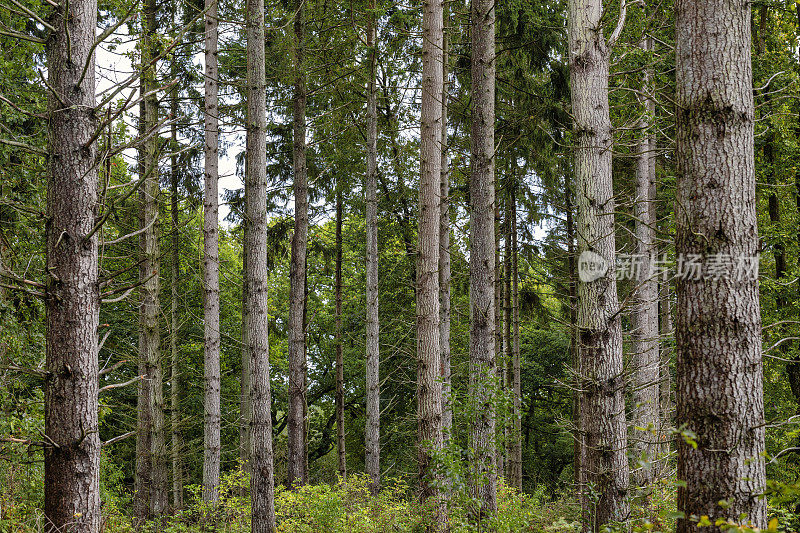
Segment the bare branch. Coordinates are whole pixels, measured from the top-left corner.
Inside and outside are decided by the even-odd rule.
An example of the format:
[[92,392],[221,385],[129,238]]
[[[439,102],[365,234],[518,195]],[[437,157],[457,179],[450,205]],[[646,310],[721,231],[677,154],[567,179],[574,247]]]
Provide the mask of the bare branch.
[[113,384],[102,387],[99,389],[98,394],[106,391],[127,386],[128,386],[137,382],[144,379],[145,375],[139,375],[126,382],[122,383]]

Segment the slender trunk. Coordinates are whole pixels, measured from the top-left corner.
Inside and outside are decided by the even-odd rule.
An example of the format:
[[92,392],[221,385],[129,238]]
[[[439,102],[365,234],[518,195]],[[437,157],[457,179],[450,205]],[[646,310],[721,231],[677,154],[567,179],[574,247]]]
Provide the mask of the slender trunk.
[[440,200],[439,252],[440,346],[440,357],[442,388],[442,419],[443,443],[447,444],[452,436],[453,416],[451,394],[451,349],[450,345],[451,301],[450,293],[451,271],[450,248],[450,175],[448,151],[449,144],[448,133],[449,75],[449,34],[448,30],[449,16],[448,2],[443,4],[443,68],[441,170]]
[[[650,96],[652,92],[652,69],[644,70],[643,89],[643,101],[644,113],[639,125],[641,130],[636,159],[636,193],[634,211],[636,261],[641,270],[634,281],[636,288],[633,296],[632,323],[634,376],[633,381],[633,399],[634,405],[633,426],[646,429],[633,432],[635,458],[645,465],[636,470],[636,480],[640,486],[652,483],[655,473],[652,465],[658,451],[656,441],[659,425],[659,385],[660,365],[658,340],[658,280],[652,268],[657,252],[655,244],[656,206],[656,185],[652,162],[655,140],[651,131],[651,121],[655,111],[655,102]],[[646,52],[651,49],[651,41],[645,37],[639,47]]]
[[252,381],[252,417],[251,428],[252,458],[251,463],[252,533],[273,533],[276,528],[274,501],[274,479],[268,330],[268,269],[267,252],[268,240],[266,156],[265,148],[267,139],[264,0],[246,0],[247,42],[247,104],[246,129],[245,211],[246,239],[244,244],[246,289],[244,321],[247,351],[251,359]]
[[[500,201],[496,198],[495,205],[495,252],[494,256],[495,264],[494,292],[495,310],[495,365],[499,398],[506,393],[505,372],[505,347],[504,314],[504,280],[501,245],[502,223],[499,205]],[[495,445],[495,452],[496,472],[498,477],[503,477],[504,471],[504,451],[505,442],[504,438],[505,426],[505,413],[501,410],[495,413],[496,438]],[[495,175],[495,190],[499,191],[499,181]]]
[[[179,324],[178,313],[178,291],[180,273],[178,191],[178,158],[175,154],[178,148],[177,131],[177,123],[173,122],[171,126],[171,147],[172,154],[170,164],[171,194],[172,256],[171,271],[170,344],[171,362],[170,385],[171,459],[172,464],[173,500],[173,509],[177,510],[183,508],[183,470],[181,458],[182,440],[179,421],[180,413],[180,363],[178,347]],[[170,103],[171,116],[176,117],[178,112],[178,91],[176,85],[172,91]],[[173,61],[173,79],[176,74],[175,64]]]
[[370,14],[368,18],[367,39],[367,46],[369,50],[369,77],[367,91],[367,159],[366,192],[366,300],[367,307],[366,320],[366,372],[367,418],[365,432],[365,470],[370,479],[372,493],[377,495],[380,485],[380,385],[378,267],[377,189],[377,98],[376,69],[377,53],[375,9],[375,0],[370,0]]
[[[93,230],[98,212],[97,142],[92,139],[97,127],[95,108],[95,65],[92,45],[95,39],[97,7],[95,0],[75,0],[52,10],[49,21],[57,30],[51,33],[46,45],[49,86],[60,96],[50,96],[48,126],[50,165],[47,182],[47,234],[46,367],[51,379],[45,380],[45,435],[52,446],[45,447],[44,502],[45,532],[52,533],[70,530],[79,533],[98,533],[101,520],[99,483],[100,443],[98,432],[98,335],[100,302],[98,284],[98,234]],[[89,67],[79,85],[84,64]]]
[[204,360],[205,382],[204,419],[203,500],[207,502],[217,502],[219,497],[221,450],[220,365],[220,302],[219,279],[218,222],[218,82],[217,47],[218,35],[217,0],[206,0],[205,63],[205,105],[204,110],[205,132],[205,180],[204,203]]
[[288,423],[288,485],[307,484],[306,457],[305,397],[306,368],[304,314],[306,296],[305,279],[308,225],[308,196],[306,154],[306,87],[304,53],[304,22],[305,0],[297,0],[294,27],[295,42],[294,49],[295,79],[293,103],[294,112],[293,125],[293,166],[295,209],[294,231],[291,248],[288,356],[289,360]]
[[[626,520],[630,511],[627,495],[629,480],[626,431],[621,327],[614,269],[615,239],[611,157],[612,139],[608,94],[609,50],[600,28],[603,9],[601,0],[569,0],[569,52],[572,107],[574,118],[575,146],[575,172],[577,180],[577,226],[580,282],[578,286],[578,348],[581,385],[581,429],[585,442],[584,470],[586,485],[592,485],[599,495],[584,526],[585,530],[597,531],[608,522]],[[583,266],[591,262],[604,263],[608,270],[584,272]],[[588,494],[584,491],[584,509],[589,509]]]
[[521,431],[521,368],[520,345],[520,327],[518,253],[516,194],[516,183],[511,190],[510,214],[511,232],[511,267],[512,289],[512,315],[513,325],[512,358],[512,389],[513,397],[512,426],[513,430],[510,439],[511,443],[509,457],[510,466],[509,485],[522,491],[522,454]]
[[659,434],[661,445],[659,452],[662,457],[661,464],[662,477],[666,476],[668,464],[668,457],[672,440],[669,436],[669,430],[673,427],[672,414],[673,416],[671,365],[674,335],[670,299],[670,283],[666,272],[660,283],[660,314],[661,318],[660,325],[660,336],[662,340],[660,348],[661,361],[660,368],[660,404],[661,430]]
[[[676,199],[676,251],[679,261],[676,289],[677,402],[676,425],[694,433],[696,446],[678,438],[678,478],[686,484],[678,488],[677,508],[688,518],[678,520],[677,532],[701,531],[690,515],[732,519],[738,523],[742,514],[755,527],[766,527],[765,472],[764,455],[765,443],[760,313],[757,272],[758,240],[754,160],[754,110],[750,48],[750,4],[713,1],[679,0],[676,6],[676,140],[677,178]],[[680,259],[699,253],[706,276],[696,276],[680,271]],[[721,259],[732,264],[722,275],[710,274],[709,265]]]
[[[249,349],[249,338],[247,313],[248,309],[249,291],[247,277],[247,253],[243,249],[242,262],[242,333],[241,361],[242,367],[240,397],[240,408],[239,431],[240,436],[239,455],[243,471],[252,474],[252,420],[253,411],[252,402],[252,361]],[[249,236],[248,225],[245,220],[243,235],[243,242],[247,244]]]
[[[144,182],[140,190],[141,211],[140,216],[140,227],[145,229],[140,238],[141,261],[139,274],[141,286],[139,353],[140,375],[145,376],[139,383],[138,427],[137,434],[137,467],[135,505],[135,514],[139,520],[151,516],[159,517],[166,511],[168,498],[166,468],[166,451],[164,439],[163,383],[160,347],[159,301],[160,289],[160,254],[158,238],[158,224],[153,221],[158,218],[159,177],[158,164],[158,134],[151,134],[152,130],[158,127],[158,105],[156,69],[153,65],[144,69],[141,78],[141,94],[146,95],[141,106],[140,130],[149,135],[140,148],[140,168]],[[155,41],[157,28],[155,0],[146,0],[143,8],[142,65],[150,65],[157,54]]]
[[[513,336],[512,319],[512,284],[511,280],[513,273],[512,264],[510,206],[510,199],[508,196],[505,205],[504,240],[503,303],[504,351],[504,356],[501,370],[504,381],[502,385],[502,390],[507,398],[510,391],[513,402]],[[513,403],[510,410],[504,418],[503,423],[503,450],[506,456],[506,469],[497,471],[503,475],[508,485],[513,486],[513,482],[509,480],[511,472],[511,462],[512,446],[511,433],[513,433]]]
[[439,252],[441,165],[441,105],[443,82],[442,58],[443,38],[443,0],[424,0],[423,7],[422,91],[420,130],[420,170],[418,231],[416,304],[417,312],[417,363],[418,457],[421,501],[432,500],[438,512],[434,530],[439,530],[445,522],[445,512],[438,500],[439,492],[433,456],[443,445],[442,422],[442,397],[439,328]]
[[[569,290],[570,363],[576,378],[574,384],[572,415],[572,420],[574,425],[573,446],[573,479],[579,501],[583,502],[583,496],[585,485],[584,466],[585,452],[585,439],[582,431],[580,402],[581,398],[580,389],[580,378],[581,374],[577,340],[577,269],[575,249],[575,234],[572,177],[569,169],[565,169],[564,176],[565,187],[564,194],[566,217],[567,263]],[[583,523],[587,521],[584,516]]]
[[474,452],[473,465],[473,490],[480,507],[478,514],[481,517],[495,512],[497,508],[495,450],[495,426],[494,391],[496,387],[495,300],[493,292],[495,285],[495,210],[494,137],[495,115],[495,13],[493,0],[472,0],[471,30],[472,48],[472,128],[471,133],[472,171],[470,182],[470,397],[474,410],[471,426],[471,446]]
[[337,440],[338,472],[342,479],[346,479],[346,464],[344,402],[344,370],[341,315],[342,309],[342,221],[343,211],[340,185],[337,177],[336,192],[336,212],[335,231],[336,249],[335,272],[335,333],[336,355],[336,410]]

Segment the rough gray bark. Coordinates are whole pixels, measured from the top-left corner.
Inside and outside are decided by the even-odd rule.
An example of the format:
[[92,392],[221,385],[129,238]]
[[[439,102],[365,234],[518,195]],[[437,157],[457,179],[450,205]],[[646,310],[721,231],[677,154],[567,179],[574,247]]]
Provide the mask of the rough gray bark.
[[[93,230],[98,212],[97,142],[92,139],[98,126],[95,112],[95,68],[92,46],[95,39],[97,8],[95,0],[78,0],[51,10],[49,21],[57,30],[51,34],[46,44],[48,84],[56,94],[49,93],[49,114],[48,128],[50,165],[47,182],[47,208],[46,241],[47,250],[46,347],[46,368],[50,376],[45,382],[45,434],[52,445],[45,447],[44,501],[45,531],[51,533],[69,530],[79,533],[99,533],[101,520],[99,483],[100,443],[98,433],[98,335],[100,301],[98,279],[98,235]],[[89,66],[79,85],[84,65]]]
[[423,4],[422,91],[420,130],[420,170],[418,231],[416,308],[417,312],[417,382],[418,456],[420,495],[422,501],[433,500],[438,508],[436,530],[444,524],[444,512],[437,500],[439,496],[432,455],[443,446],[442,421],[442,398],[439,331],[439,250],[441,167],[441,105],[443,82],[442,58],[443,38],[443,0],[424,0]]
[[[171,205],[170,209],[172,226],[171,236],[172,254],[170,285],[171,293],[170,318],[170,351],[171,357],[170,386],[170,412],[171,446],[173,509],[175,510],[183,508],[183,469],[181,457],[182,447],[182,437],[180,431],[180,363],[178,346],[179,324],[178,313],[179,309],[178,302],[180,267],[179,239],[178,184],[178,158],[176,152],[178,148],[177,131],[177,123],[173,122],[171,126],[171,144],[173,153],[170,163],[171,192],[170,197]],[[171,115],[176,118],[178,111],[178,90],[176,84],[171,91],[170,106]],[[176,74],[175,64],[173,60],[172,68],[174,80]]]
[[245,208],[246,239],[244,244],[246,290],[244,322],[247,351],[251,359],[252,381],[252,419],[251,428],[252,458],[251,465],[252,533],[273,533],[276,528],[274,501],[274,480],[268,327],[268,281],[267,242],[268,222],[267,215],[266,146],[267,138],[264,0],[246,0],[247,47],[247,86]]
[[516,195],[516,183],[511,190],[510,214],[511,232],[512,323],[513,321],[511,364],[511,385],[513,397],[512,424],[512,433],[510,436],[508,485],[522,491],[522,471],[521,394],[520,328],[518,253]]
[[478,498],[480,508],[477,514],[483,516],[495,512],[497,508],[495,449],[495,390],[497,382],[495,362],[496,353],[495,338],[495,177],[494,173],[495,81],[495,23],[494,2],[490,0],[473,0],[471,17],[472,101],[470,202],[470,396],[472,408],[471,419],[471,445],[474,455],[472,462],[472,483],[474,495]]
[[569,20],[569,57],[572,107],[575,137],[575,173],[576,181],[578,254],[593,253],[602,257],[608,266],[607,271],[597,279],[584,278],[578,283],[577,318],[581,400],[580,405],[581,430],[585,445],[582,464],[586,484],[593,485],[599,496],[596,502],[588,502],[588,493],[584,490],[583,509],[592,511],[585,514],[584,530],[597,531],[606,523],[627,519],[629,510],[628,498],[629,472],[628,468],[621,328],[614,268],[615,243],[614,222],[615,201],[613,196],[611,165],[612,131],[609,115],[608,89],[609,49],[601,29],[602,0],[570,0],[568,4]]
[[220,363],[220,299],[219,276],[218,221],[218,150],[219,145],[218,116],[218,66],[217,57],[218,37],[217,0],[205,0],[205,88],[204,114],[205,134],[205,178],[204,201],[204,257],[203,261],[204,289],[204,375],[205,379],[204,412],[203,501],[216,502],[219,498],[221,450]]
[[380,486],[380,379],[378,261],[377,194],[377,97],[376,70],[377,56],[375,0],[370,0],[370,14],[368,18],[367,39],[369,70],[369,77],[367,89],[367,155],[366,194],[366,327],[366,386],[367,418],[365,430],[365,471],[370,478],[372,494],[376,494]]
[[450,345],[451,303],[450,216],[450,175],[448,149],[449,145],[448,132],[449,76],[449,14],[448,3],[443,6],[443,43],[442,52],[443,71],[441,167],[440,204],[439,250],[440,346],[440,358],[442,389],[442,426],[444,443],[448,443],[452,435],[453,414],[451,397],[451,349]]
[[167,466],[164,436],[164,420],[163,379],[160,346],[160,249],[158,239],[158,224],[153,222],[158,216],[159,177],[158,164],[158,135],[152,132],[158,125],[159,109],[155,65],[153,60],[156,56],[156,0],[148,0],[143,4],[142,55],[141,95],[146,95],[141,105],[140,132],[147,137],[140,147],[140,177],[144,182],[140,189],[140,227],[144,229],[140,237],[140,249],[141,261],[139,270],[140,288],[139,374],[145,377],[139,383],[137,433],[136,482],[134,500],[134,514],[139,519],[161,516],[166,510],[168,498],[166,470]]
[[[633,379],[633,426],[646,429],[634,430],[632,437],[635,457],[646,465],[635,469],[635,477],[638,485],[646,485],[653,481],[655,471],[653,463],[658,452],[657,437],[659,433],[659,385],[660,369],[658,323],[658,280],[651,268],[657,253],[655,240],[656,216],[656,188],[654,159],[655,139],[651,130],[652,118],[655,112],[655,103],[652,97],[652,70],[648,68],[643,72],[642,93],[643,116],[639,122],[641,130],[637,148],[635,177],[636,181],[634,213],[635,255],[642,257],[640,278],[634,281],[635,287],[631,312],[634,374]],[[641,50],[648,51],[652,48],[650,39],[645,37],[640,44]]]
[[306,266],[308,223],[308,195],[306,153],[306,92],[304,26],[305,0],[296,0],[295,7],[294,35],[295,41],[293,52],[294,56],[295,78],[293,102],[293,167],[295,208],[294,227],[291,249],[289,316],[288,320],[289,398],[288,414],[288,485],[292,486],[297,483],[306,484],[308,480],[306,453],[306,378],[307,364],[306,360],[304,319],[306,299]]
[[[678,478],[686,483],[678,489],[678,509],[688,517],[678,521],[677,532],[700,531],[689,515],[730,518],[738,523],[742,514],[756,527],[766,527],[766,500],[760,496],[765,487],[763,395],[761,337],[758,279],[738,269],[747,258],[756,258],[759,249],[756,210],[754,157],[754,110],[750,48],[750,3],[742,2],[679,0],[676,4],[676,158],[678,163],[676,201],[676,255],[700,254],[707,269],[712,256],[730,257],[735,270],[724,276],[677,276],[676,290],[677,402],[676,424],[695,433],[696,449],[683,439],[678,438]],[[717,503],[726,499],[726,509]]]
[[335,312],[336,376],[336,395],[335,400],[336,408],[337,442],[338,472],[342,479],[346,478],[345,418],[344,411],[344,367],[342,337],[341,310],[342,304],[342,223],[343,209],[340,185],[337,177],[336,192],[336,209],[335,232],[336,248],[335,271]]

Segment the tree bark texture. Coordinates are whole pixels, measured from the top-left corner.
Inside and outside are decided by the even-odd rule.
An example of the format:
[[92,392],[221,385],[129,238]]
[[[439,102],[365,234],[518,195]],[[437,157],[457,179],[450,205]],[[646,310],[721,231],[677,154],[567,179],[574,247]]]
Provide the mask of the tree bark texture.
[[442,418],[442,400],[439,317],[439,251],[441,168],[442,91],[443,85],[442,53],[443,47],[443,0],[424,0],[423,5],[422,77],[422,94],[420,128],[420,170],[417,263],[417,284],[416,299],[417,321],[417,384],[418,456],[420,495],[421,501],[432,500],[439,511],[437,528],[444,523],[444,513],[437,499],[439,495],[433,461],[433,453],[443,447]]
[[[658,280],[652,267],[657,254],[656,241],[656,189],[654,157],[655,139],[651,131],[652,119],[655,112],[655,103],[652,97],[652,70],[648,68],[643,73],[641,102],[645,110],[639,124],[641,131],[637,148],[635,177],[636,181],[634,213],[635,253],[643,261],[637,261],[641,266],[640,278],[634,280],[635,289],[631,314],[633,345],[633,400],[634,404],[633,423],[635,429],[632,434],[635,459],[641,461],[642,465],[635,468],[635,477],[638,485],[647,485],[653,480],[655,472],[654,463],[658,451],[659,420],[659,385],[660,369],[658,323]],[[648,52],[651,48],[651,41],[646,37],[640,44],[641,49]]]
[[[760,496],[765,487],[763,382],[758,277],[740,271],[721,276],[677,276],[676,291],[677,405],[676,424],[694,433],[697,447],[678,437],[678,478],[686,483],[678,489],[678,509],[688,517],[678,521],[677,532],[701,531],[689,515],[728,518],[738,523],[741,513],[756,527],[766,527],[766,500]],[[752,90],[750,4],[745,2],[679,0],[676,4],[676,157],[678,165],[676,199],[676,252],[678,258],[698,254],[707,270],[712,257],[730,257],[734,265],[757,256],[759,249],[756,210],[754,155],[754,106]],[[717,503],[726,500],[725,509]]]
[[[98,277],[98,235],[93,230],[98,212],[97,144],[92,139],[98,126],[95,112],[95,66],[92,46],[95,40],[97,9],[95,0],[78,0],[52,9],[49,21],[58,30],[51,34],[46,45],[48,84],[58,95],[50,94],[48,128],[50,165],[47,182],[47,210],[46,367],[49,374],[45,382],[45,434],[50,445],[44,448],[45,469],[44,494],[45,532],[73,531],[79,533],[99,533],[101,519],[99,484],[100,442],[98,434],[98,332],[100,303]],[[83,65],[88,65],[86,74],[81,81]]]
[[367,418],[365,430],[365,471],[370,479],[372,493],[377,495],[380,485],[380,371],[378,266],[377,185],[377,61],[377,22],[374,12],[375,0],[371,0],[367,32],[367,46],[369,50],[369,79],[367,85],[367,162],[366,189],[366,326],[366,386]]
[[204,112],[205,136],[204,242],[204,371],[205,375],[204,420],[203,501],[216,502],[219,498],[221,451],[220,362],[220,300],[219,277],[218,220],[218,159],[219,139],[218,116],[218,64],[217,59],[218,37],[217,0],[206,0],[205,33],[205,102]]
[[628,500],[629,470],[626,450],[627,446],[621,328],[616,283],[614,276],[615,232],[611,164],[612,132],[609,114],[608,88],[609,50],[600,28],[603,8],[601,0],[569,0],[569,55],[572,108],[574,118],[577,215],[576,233],[578,238],[579,273],[582,259],[579,254],[593,253],[602,257],[608,267],[606,273],[591,281],[580,280],[578,287],[578,348],[581,398],[580,403],[581,428],[585,449],[583,464],[586,485],[591,484],[599,496],[596,502],[588,502],[588,493],[584,490],[583,507],[592,511],[585,516],[584,530],[597,531],[608,522],[625,520],[628,515]]
[[306,267],[308,224],[308,194],[306,152],[306,93],[304,25],[305,0],[297,0],[295,7],[294,36],[294,56],[295,78],[293,102],[293,167],[295,207],[294,230],[291,247],[288,356],[289,360],[288,453],[288,486],[308,483],[308,476],[306,465],[306,375],[307,367],[305,347],[305,327],[304,320],[306,297]]
[[159,138],[153,131],[158,125],[159,108],[155,65],[152,60],[159,54],[156,50],[156,0],[146,0],[143,5],[141,93],[144,97],[141,105],[140,130],[146,137],[140,148],[140,177],[143,181],[140,191],[140,226],[144,231],[140,237],[140,304],[139,373],[145,377],[139,382],[137,437],[136,482],[134,500],[134,512],[138,519],[161,516],[167,509],[167,456],[164,438],[164,410],[162,366],[160,348],[160,250],[158,238],[158,225],[154,220],[158,219],[159,175]]
[[497,385],[495,330],[495,187],[494,163],[495,89],[495,14],[493,0],[473,0],[471,32],[472,46],[472,104],[470,204],[470,393],[472,405],[471,444],[474,455],[472,462],[472,477],[473,491],[481,506],[477,513],[482,517],[497,510],[495,447],[495,392]]
[[246,0],[247,47],[247,104],[246,127],[245,214],[246,231],[245,254],[246,301],[245,324],[247,350],[251,359],[252,381],[252,419],[251,428],[252,458],[251,465],[252,533],[273,533],[276,528],[274,501],[274,480],[268,327],[267,195],[266,166],[267,121],[266,114],[265,32],[264,7],[263,0]]

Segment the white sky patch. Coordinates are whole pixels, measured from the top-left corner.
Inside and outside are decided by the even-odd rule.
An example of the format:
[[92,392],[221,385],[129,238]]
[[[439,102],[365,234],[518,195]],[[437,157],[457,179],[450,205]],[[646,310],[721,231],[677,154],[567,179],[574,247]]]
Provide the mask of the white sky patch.
[[[98,101],[128,79],[135,72],[130,58],[135,57],[136,40],[123,30],[124,26],[96,48],[95,60],[96,68],[96,91],[99,96]],[[235,190],[243,187],[242,181],[236,174],[236,165],[235,156],[243,145],[243,136],[235,132],[227,132],[221,123],[220,132],[220,145],[229,144],[226,152],[220,152],[219,163],[219,182],[220,200],[219,219],[221,224],[230,211],[229,206],[223,202],[222,195],[226,189]],[[138,112],[138,106],[133,106],[120,118],[126,122],[130,131],[135,131],[134,127]],[[139,85],[138,81],[134,81],[130,86],[120,92],[116,100],[126,100],[134,93],[138,93]],[[121,153],[131,168],[135,168],[137,154],[135,149],[130,148]],[[205,71],[203,54],[197,54],[195,59]],[[103,29],[99,27],[97,31],[98,36],[102,33]],[[139,94],[134,94],[131,100],[137,98]],[[112,43],[115,38],[118,42]]]

